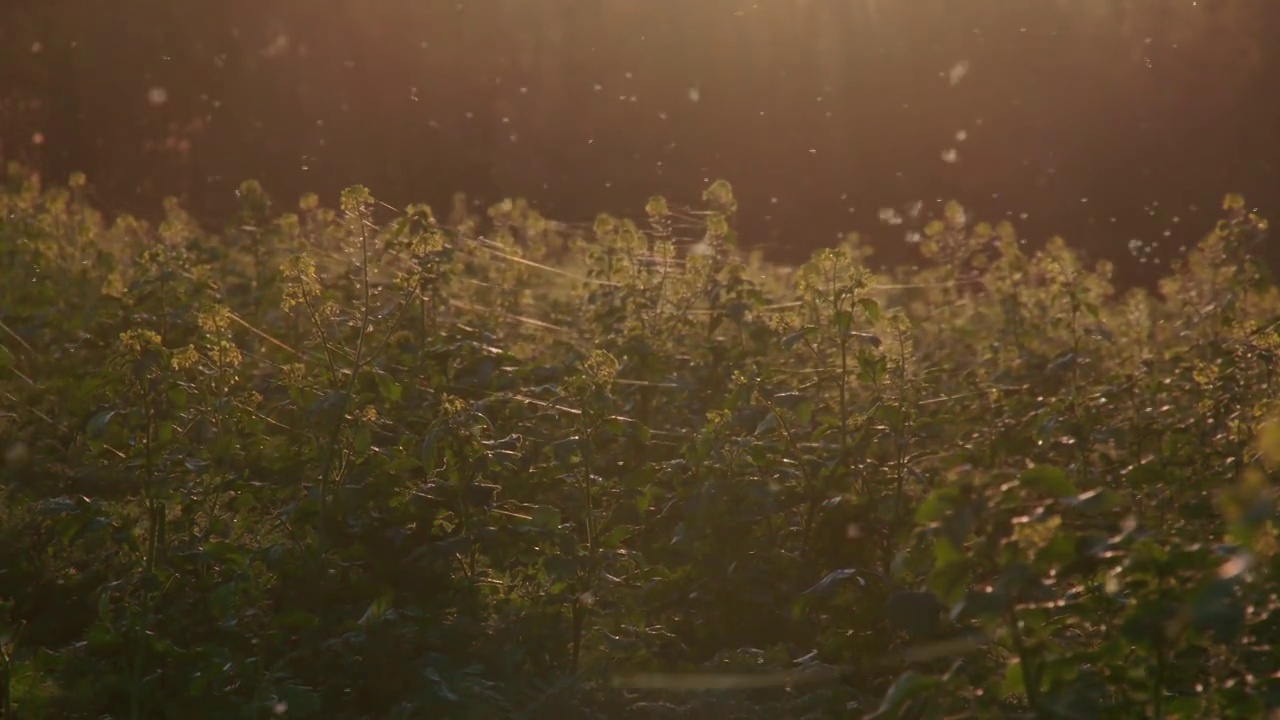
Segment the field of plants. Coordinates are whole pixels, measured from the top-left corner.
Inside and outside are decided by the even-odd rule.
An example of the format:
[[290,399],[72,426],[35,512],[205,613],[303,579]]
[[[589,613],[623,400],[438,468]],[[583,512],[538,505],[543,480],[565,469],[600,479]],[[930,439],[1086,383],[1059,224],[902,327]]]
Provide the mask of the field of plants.
[[694,208],[639,198],[635,219],[600,216],[590,228],[557,223],[514,201],[487,208],[388,208],[357,186],[328,207],[313,196],[282,204],[246,181],[238,215],[204,228],[169,201],[159,223],[102,215],[80,174],[55,187],[11,165],[0,197],[0,714],[12,718],[748,718],[1280,718],[1280,571],[1273,484],[1280,476],[1280,292],[1255,258],[1268,227],[1237,195],[1226,196],[1221,221],[1150,290],[1115,290],[1107,263],[1089,263],[1060,239],[1033,249],[1010,226],[979,223],[953,202],[924,229],[918,266],[873,272],[868,245],[853,236],[796,268],[775,267],[736,248],[733,189],[717,181]]

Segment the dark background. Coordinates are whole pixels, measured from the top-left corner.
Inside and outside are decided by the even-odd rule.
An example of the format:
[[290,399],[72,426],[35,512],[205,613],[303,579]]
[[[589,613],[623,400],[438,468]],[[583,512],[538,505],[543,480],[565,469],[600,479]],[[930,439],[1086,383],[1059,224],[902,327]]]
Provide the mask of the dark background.
[[[304,191],[318,191],[331,203],[340,187],[361,182],[392,205],[425,200],[442,210],[456,190],[484,202],[521,195],[558,220],[584,220],[601,211],[636,213],[651,193],[692,202],[710,179],[728,178],[740,196],[742,241],[781,261],[797,261],[849,229],[868,232],[887,262],[906,257],[902,231],[876,219],[880,207],[957,198],[982,219],[1011,218],[1033,242],[1058,233],[1096,257],[1113,258],[1130,281],[1152,272],[1129,252],[1130,240],[1159,243],[1152,257],[1170,256],[1211,227],[1224,192],[1238,191],[1274,219],[1280,212],[1280,3],[1267,0],[441,0],[6,0],[0,3],[0,156],[31,163],[56,181],[83,170],[108,209],[153,214],[166,194],[182,197],[197,217],[214,223],[235,204],[234,189],[243,179],[257,178],[286,205]],[[968,69],[954,84],[950,69]]]

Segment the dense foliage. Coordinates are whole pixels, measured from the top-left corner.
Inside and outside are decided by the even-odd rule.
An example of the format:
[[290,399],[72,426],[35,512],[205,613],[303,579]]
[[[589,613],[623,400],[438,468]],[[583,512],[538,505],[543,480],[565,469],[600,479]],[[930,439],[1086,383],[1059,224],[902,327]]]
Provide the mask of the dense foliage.
[[219,233],[197,227],[173,201],[158,224],[104,216],[84,199],[84,176],[54,188],[11,166],[0,199],[0,627],[5,717],[103,718],[1260,717],[1280,709],[1278,559],[1272,487],[1280,462],[1280,294],[1253,257],[1267,224],[1229,195],[1222,219],[1154,291],[1113,289],[1106,264],[1090,267],[1059,239],[1033,253],[1008,225],[975,224],[953,203],[924,232],[920,267],[873,275],[857,236],[793,269],[774,267],[735,250],[732,189],[716,182],[694,210],[651,199],[640,222],[603,216],[590,228],[566,227],[510,201],[472,218],[461,202],[445,220],[420,205],[396,212],[354,187],[330,210],[312,196],[281,213],[254,182],[240,187],[242,209]]

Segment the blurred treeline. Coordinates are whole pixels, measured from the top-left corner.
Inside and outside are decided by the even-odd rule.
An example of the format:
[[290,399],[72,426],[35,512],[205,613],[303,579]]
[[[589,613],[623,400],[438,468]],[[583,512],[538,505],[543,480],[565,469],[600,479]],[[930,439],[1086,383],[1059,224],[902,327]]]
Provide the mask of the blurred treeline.
[[362,182],[388,201],[445,203],[458,190],[484,202],[508,195],[532,198],[549,215],[571,219],[638,208],[649,194],[690,195],[715,176],[732,180],[743,203],[743,237],[786,258],[804,255],[845,229],[891,233],[876,224],[877,207],[956,198],[991,220],[1009,216],[1031,235],[1061,232],[1079,246],[1115,257],[1133,236],[1185,244],[1206,228],[1224,191],[1239,190],[1263,205],[1280,196],[1280,105],[1274,85],[1280,74],[1280,5],[1266,0],[1045,0],[1013,3],[995,0],[705,0],[272,0],[8,0],[0,7],[0,156],[36,165],[56,180],[83,169],[106,206],[129,211],[156,210],[163,195],[178,195],[201,217],[216,218],[235,202],[233,190],[243,178],[258,178],[281,199]]

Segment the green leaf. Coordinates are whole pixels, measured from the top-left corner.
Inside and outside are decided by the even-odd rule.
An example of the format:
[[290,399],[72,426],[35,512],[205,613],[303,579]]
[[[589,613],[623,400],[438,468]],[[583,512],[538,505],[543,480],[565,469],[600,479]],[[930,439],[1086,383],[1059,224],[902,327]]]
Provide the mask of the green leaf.
[[1048,540],[1040,550],[1036,557],[1038,563],[1046,563],[1052,566],[1067,563],[1077,558],[1077,538],[1072,532],[1056,531]]
[[1023,486],[1046,494],[1055,498],[1062,498],[1077,495],[1079,491],[1063,469],[1055,466],[1046,466],[1042,465],[1027,470],[1020,476],[1020,481]]
[[801,426],[806,426],[811,423],[813,415],[814,406],[811,400],[806,399],[794,409],[797,423]]
[[968,589],[960,602],[956,603],[951,612],[952,621],[959,622],[983,618],[989,618],[1001,615],[1005,611],[1006,598],[993,590],[983,589]]
[[807,326],[795,332],[789,334],[784,337],[781,342],[783,348],[789,350],[812,334],[816,332],[816,327],[812,326]]
[[1107,512],[1118,507],[1122,504],[1122,499],[1119,493],[1109,488],[1099,488],[1081,494],[1069,500],[1068,503],[1084,514],[1094,515]]
[[1171,718],[1200,718],[1208,716],[1206,709],[1206,698],[1201,696],[1171,698],[1166,706],[1166,715]]
[[757,426],[754,432],[754,436],[760,436],[777,429],[779,425],[777,414],[773,412],[769,412]]
[[654,497],[660,495],[660,491],[651,486],[636,494],[634,501],[636,510],[642,515],[650,509]]
[[959,550],[950,540],[944,537],[940,537],[933,544],[933,563],[936,568],[941,570],[946,568],[955,562],[959,562],[964,559],[964,553]]
[[558,441],[552,444],[551,449],[556,462],[563,464],[567,464],[580,453],[582,445],[581,439],[577,436],[572,436]]
[[1207,632],[1219,643],[1230,643],[1236,640],[1245,628],[1246,618],[1245,608],[1236,592],[1236,587],[1234,581],[1218,579],[1212,582],[1202,589],[1193,600],[1191,623],[1196,629]]
[[933,491],[921,504],[917,510],[915,519],[918,524],[926,524],[940,521],[951,513],[958,497],[957,489],[953,487],[941,487]]
[[873,323],[878,322],[882,316],[879,303],[873,299],[869,298],[863,298],[858,301],[858,305],[866,315],[869,320]]
[[938,629],[942,612],[948,608],[934,593],[926,591],[899,591],[891,595],[884,608],[885,618],[891,627],[897,631],[905,632],[912,640],[920,640],[933,639]]
[[368,452],[371,447],[372,440],[371,433],[368,427],[361,427],[356,430],[353,445],[353,449],[357,455],[362,455]]
[[1023,695],[1026,691],[1026,686],[1023,665],[1018,657],[1011,659],[1006,667],[1005,674],[1000,686],[1000,694],[1002,698],[1007,698],[1014,695]]
[[393,597],[389,594],[384,594],[376,599],[367,607],[366,611],[357,623],[362,626],[377,622],[387,615],[392,608]]
[[861,587],[865,586],[866,582],[861,572],[853,568],[844,568],[830,572],[817,583],[800,594],[806,597],[821,597],[831,594],[836,588],[844,585],[849,582],[855,582]]
[[707,335],[713,334],[723,323],[726,318],[723,313],[716,312],[709,317],[706,331]]
[[561,523],[561,514],[559,510],[550,506],[542,505],[536,507],[532,510],[531,515],[534,524],[540,528],[553,530],[559,527]]
[[940,598],[949,603],[958,601],[960,595],[972,582],[970,569],[972,564],[968,556],[957,551],[947,541],[941,540],[938,545],[947,546],[945,550],[935,547],[935,564],[928,576],[927,586],[930,591]]
[[230,541],[208,541],[200,548],[205,556],[219,565],[229,564],[238,567],[246,567],[249,563],[249,558],[246,549]]
[[963,548],[975,525],[975,520],[972,510],[964,504],[953,509],[941,523],[942,537],[951,543],[956,549]]
[[278,700],[272,703],[268,703],[270,712],[278,716],[296,718],[318,717],[321,707],[321,696],[309,688],[290,685],[281,689],[278,694]]
[[908,702],[928,692],[939,685],[940,681],[937,677],[926,676],[913,669],[900,675],[887,692],[878,711],[867,716],[867,720],[896,717]]
[[807,394],[796,392],[785,392],[774,395],[771,399],[771,404],[785,409],[794,410],[800,407],[807,402],[811,402]]
[[847,336],[852,328],[853,313],[848,310],[840,310],[835,313],[833,318],[841,337]]
[[386,374],[379,373],[376,376],[380,394],[392,405],[399,403],[402,396],[402,386]]
[[428,473],[434,472],[437,460],[438,452],[439,430],[432,430],[424,439],[420,448],[420,461]]
[[628,526],[619,526],[614,528],[600,539],[600,546],[605,549],[615,549],[620,548],[625,540],[633,534],[635,528]]
[[88,423],[86,429],[87,436],[91,438],[96,438],[100,437],[108,424],[117,413],[114,409],[95,414]]
[[560,554],[556,554],[545,557],[542,562],[543,568],[549,578],[558,581],[565,581],[575,578],[578,571],[578,564],[576,560],[570,557]]
[[1168,623],[1175,618],[1177,610],[1172,603],[1162,598],[1145,598],[1132,607],[1120,628],[1123,637],[1133,644],[1150,648],[1157,647],[1166,635]]

